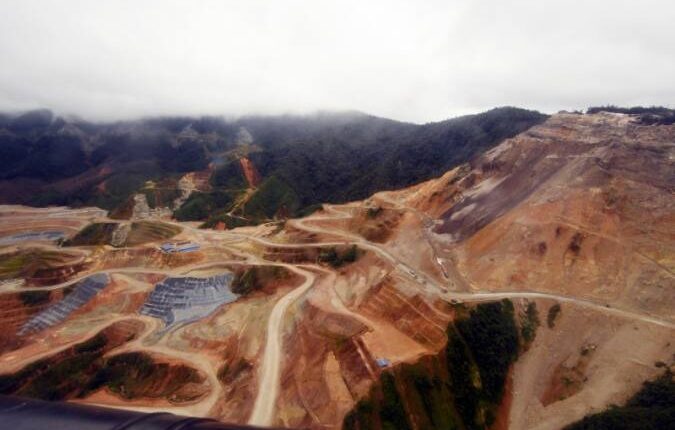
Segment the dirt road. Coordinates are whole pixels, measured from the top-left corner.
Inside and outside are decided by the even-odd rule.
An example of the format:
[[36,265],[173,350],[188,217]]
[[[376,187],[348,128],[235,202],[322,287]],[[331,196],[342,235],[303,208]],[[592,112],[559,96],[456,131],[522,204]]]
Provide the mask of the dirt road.
[[261,365],[258,374],[258,389],[253,411],[248,421],[250,425],[265,426],[271,426],[273,422],[275,406],[279,390],[281,366],[283,361],[282,352],[282,341],[283,333],[282,328],[283,318],[288,307],[292,304],[310,289],[314,283],[316,276],[312,273],[293,266],[284,264],[283,266],[306,278],[303,284],[285,295],[276,303],[268,320],[266,342]]
[[[298,229],[313,233],[325,234],[343,239],[323,242],[305,243],[285,243],[238,231],[221,232],[196,229],[191,226],[176,223],[199,239],[213,243],[224,249],[232,249],[234,253],[244,256],[246,260],[227,260],[196,264],[170,269],[146,267],[129,267],[106,270],[94,273],[158,273],[170,276],[181,276],[195,270],[207,269],[230,265],[264,265],[281,266],[304,278],[303,283],[279,299],[274,305],[266,325],[266,337],[262,355],[257,371],[257,388],[254,406],[248,421],[250,425],[269,426],[275,423],[276,402],[280,391],[280,382],[284,359],[283,349],[284,322],[289,308],[306,294],[316,282],[316,270],[328,273],[325,283],[334,286],[336,277],[335,271],[306,264],[290,264],[263,260],[252,251],[234,247],[236,243],[254,242],[264,246],[286,248],[298,248],[332,246],[351,244],[372,252],[419,286],[421,292],[450,301],[478,302],[511,298],[542,298],[571,303],[603,313],[674,329],[675,323],[669,320],[613,307],[589,300],[546,293],[525,291],[508,292],[450,291],[421,269],[411,267],[394,255],[382,245],[371,242],[362,237],[336,227],[317,225],[316,221],[338,221],[351,218],[350,206],[335,207],[331,205],[324,205],[325,213],[301,219],[289,220],[288,224]],[[217,377],[214,364],[207,358],[195,353],[179,351],[162,344],[146,345],[141,341],[152,329],[148,327],[140,339],[118,350],[144,350],[172,356],[193,365],[204,373],[212,388],[207,396],[194,404],[175,407],[159,408],[130,406],[129,408],[148,412],[163,410],[197,416],[207,416],[221,396],[224,389]],[[330,304],[339,312],[352,317],[369,326],[374,325],[373,321],[347,308],[334,290],[331,294]],[[19,290],[51,290],[65,287],[93,274],[88,272],[61,284],[49,287],[23,288]],[[448,282],[465,282],[456,271],[452,270]],[[401,210],[409,210],[406,206],[387,198],[383,200]],[[12,364],[17,368],[35,360],[31,358]],[[88,335],[103,327],[92,327]],[[44,352],[45,356],[56,352],[51,350]],[[3,365],[8,365],[6,357]],[[62,345],[61,349],[71,345]]]

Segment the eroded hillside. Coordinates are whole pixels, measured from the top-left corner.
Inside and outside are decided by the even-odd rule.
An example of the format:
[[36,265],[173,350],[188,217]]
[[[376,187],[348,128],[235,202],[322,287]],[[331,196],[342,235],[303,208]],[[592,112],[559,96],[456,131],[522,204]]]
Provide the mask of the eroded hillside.
[[[394,203],[422,221],[429,240],[428,253],[438,264],[437,279],[460,277],[448,288],[475,297],[489,291],[491,295],[517,296],[546,299],[553,295],[567,298],[557,300],[559,312],[555,325],[540,325],[534,342],[516,363],[513,376],[514,385],[510,422],[512,428],[557,428],[588,411],[603,410],[609,403],[621,404],[646,381],[661,372],[654,363],[672,363],[672,325],[675,300],[673,215],[675,211],[674,189],[675,128],[669,125],[648,126],[627,115],[603,113],[591,115],[561,114],[500,145],[468,164],[447,173],[441,178],[404,191],[379,196],[383,206]],[[550,313],[554,302],[544,302]],[[397,246],[391,252],[409,252]]]
[[[627,115],[599,113],[590,115],[559,114],[437,178],[399,191],[383,192],[350,204],[326,205],[307,217],[225,230],[197,228],[197,223],[172,221],[151,210],[128,222],[111,219],[105,211],[6,207],[0,212],[0,318],[8,329],[0,337],[0,392],[153,411],[167,411],[259,425],[311,428],[400,428],[559,429],[613,404],[630,406],[643,383],[669,374],[675,352],[673,204],[675,125],[642,123]],[[237,203],[242,210],[269,209],[250,195]],[[286,202],[288,189],[272,186],[266,192]],[[60,385],[60,375],[73,370],[77,381]],[[249,169],[249,186],[259,180]],[[237,141],[251,142],[242,131]]]

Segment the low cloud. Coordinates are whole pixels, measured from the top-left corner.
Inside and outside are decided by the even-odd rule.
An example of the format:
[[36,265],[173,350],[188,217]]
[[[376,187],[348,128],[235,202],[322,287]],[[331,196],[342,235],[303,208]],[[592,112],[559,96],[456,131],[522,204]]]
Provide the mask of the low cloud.
[[354,109],[401,120],[425,122],[502,105],[513,105],[549,111],[584,108],[593,104],[671,105],[675,99],[675,57],[671,43],[675,38],[675,3],[665,0],[623,1],[619,0],[569,1],[353,1],[290,0],[282,1],[117,1],[113,2],[5,0],[0,4],[0,111],[43,107],[92,119],[116,119],[159,114],[227,114],[305,112],[321,109]]

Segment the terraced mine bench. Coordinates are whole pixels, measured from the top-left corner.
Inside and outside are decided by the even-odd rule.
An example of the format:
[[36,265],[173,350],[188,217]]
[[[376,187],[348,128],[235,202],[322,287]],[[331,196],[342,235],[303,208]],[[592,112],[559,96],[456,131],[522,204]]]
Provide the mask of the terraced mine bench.
[[0,238],[0,246],[11,245],[22,242],[27,241],[54,241],[65,238],[65,233],[61,231],[42,231],[38,232],[28,232],[20,233]]
[[230,273],[227,273],[207,278],[195,278],[191,277],[179,278],[168,278],[157,284],[140,310],[141,314],[151,316],[163,320],[167,329],[173,325],[191,322],[206,317],[221,305],[235,301],[239,296],[229,289],[234,276]]
[[38,332],[55,325],[63,321],[74,311],[89,301],[104,288],[105,288],[111,280],[107,274],[94,274],[78,282],[75,286],[74,290],[62,300],[49,307],[38,314],[25,323],[17,333],[20,336]]

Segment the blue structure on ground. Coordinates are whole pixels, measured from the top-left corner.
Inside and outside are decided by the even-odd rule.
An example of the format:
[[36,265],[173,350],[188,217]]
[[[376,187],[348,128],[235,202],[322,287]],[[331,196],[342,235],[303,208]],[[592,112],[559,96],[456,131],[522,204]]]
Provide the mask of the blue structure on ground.
[[384,358],[377,358],[376,361],[377,365],[382,368],[387,367],[391,365],[391,363],[388,359]]
[[109,284],[110,280],[108,274],[99,273],[90,276],[76,283],[73,291],[60,301],[50,306],[26,322],[20,329],[17,334],[20,335],[26,335],[40,331],[64,321],[71,313],[89,301],[99,292]]
[[221,305],[235,301],[239,296],[231,291],[230,286],[234,276],[230,273],[227,273],[207,278],[195,278],[191,277],[179,278],[168,278],[157,284],[140,310],[141,314],[163,319],[167,328],[173,325],[191,322],[204,318],[213,312]]
[[161,245],[160,248],[163,252],[167,253],[186,252],[191,252],[196,251],[200,249],[200,245],[195,243],[187,242],[180,242],[176,243],[168,242]]
[[65,238],[64,232],[60,231],[44,231],[34,232],[30,231],[32,232],[19,233],[4,237],[0,238],[0,245],[10,245],[21,242],[26,241],[54,241]]

